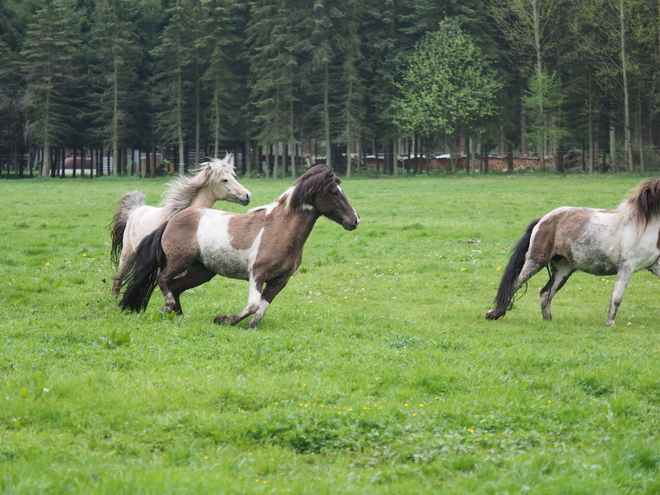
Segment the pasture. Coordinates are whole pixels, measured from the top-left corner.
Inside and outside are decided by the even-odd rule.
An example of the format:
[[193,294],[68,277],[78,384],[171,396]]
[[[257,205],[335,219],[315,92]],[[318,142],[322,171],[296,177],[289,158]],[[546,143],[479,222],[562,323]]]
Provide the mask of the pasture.
[[[351,233],[322,217],[306,243],[303,264],[271,306],[257,330],[247,330],[247,320],[234,327],[213,325],[213,315],[241,310],[247,298],[247,282],[217,278],[183,295],[184,317],[161,315],[162,295],[156,290],[145,314],[121,313],[112,294],[109,224],[117,199],[134,188],[146,193],[148,204],[158,204],[165,180],[112,179],[2,181],[0,228],[0,492],[4,494],[52,493],[105,494],[293,493],[297,494],[498,493],[660,493],[660,281],[647,271],[634,274],[613,328],[604,326],[613,278],[575,273],[553,301],[553,322],[542,321],[538,292],[548,279],[544,271],[531,279],[527,292],[500,321],[485,321],[510,250],[530,220],[562,205],[615,208],[643,178],[638,176],[519,176],[461,177],[355,178],[341,184],[363,222]],[[293,180],[243,179],[253,195],[251,207],[272,202]],[[244,212],[247,208],[221,201],[215,208]]]

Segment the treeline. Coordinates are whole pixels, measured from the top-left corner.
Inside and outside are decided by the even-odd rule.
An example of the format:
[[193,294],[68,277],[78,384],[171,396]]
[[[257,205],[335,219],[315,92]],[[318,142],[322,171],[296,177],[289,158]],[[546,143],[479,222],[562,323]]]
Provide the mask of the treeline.
[[[66,155],[88,158],[96,173],[124,174],[139,171],[135,162],[146,161],[141,173],[155,174],[157,159],[169,161],[178,172],[206,157],[233,151],[239,158],[237,168],[245,173],[266,173],[276,177],[293,171],[318,154],[346,173],[364,168],[367,154],[381,156],[383,173],[397,173],[398,156],[428,156],[437,150],[453,156],[500,155],[538,156],[540,169],[560,171],[569,166],[591,171],[604,170],[644,171],[658,168],[660,88],[660,4],[653,0],[5,0],[0,5],[0,157],[3,172],[56,175]],[[468,172],[478,167],[475,160],[466,160]]]

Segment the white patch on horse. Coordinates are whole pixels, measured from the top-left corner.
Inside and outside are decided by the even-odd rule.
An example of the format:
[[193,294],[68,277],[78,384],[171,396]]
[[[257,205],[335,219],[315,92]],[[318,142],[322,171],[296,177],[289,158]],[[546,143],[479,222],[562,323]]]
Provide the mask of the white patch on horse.
[[[353,207],[353,212],[357,217],[357,224],[358,226],[360,222],[360,218],[355,209]],[[346,197],[346,195],[341,187],[338,185],[337,187],[342,194]]]
[[200,219],[197,231],[198,241],[201,253],[199,259],[206,267],[225,277],[245,280],[249,280],[261,241],[264,229],[259,232],[250,248],[242,250],[236,249],[231,246],[231,237],[227,226],[233,214],[215,210],[206,210]]

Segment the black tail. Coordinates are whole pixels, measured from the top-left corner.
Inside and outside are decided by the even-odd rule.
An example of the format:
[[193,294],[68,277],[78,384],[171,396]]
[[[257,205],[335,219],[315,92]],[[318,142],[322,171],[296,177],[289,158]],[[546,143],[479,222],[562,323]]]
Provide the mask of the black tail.
[[118,305],[123,309],[138,312],[146,310],[151,296],[157,284],[157,276],[167,264],[166,257],[161,245],[161,240],[166,224],[150,234],[142,240],[136,251],[125,278],[126,288]]
[[528,225],[525,233],[513,249],[511,256],[500,283],[497,294],[494,301],[495,309],[487,313],[487,318],[492,319],[497,319],[505,314],[517,290],[516,283],[526,260],[526,254],[529,248],[533,230],[540,220],[540,218],[534,220]]
[[123,245],[123,238],[128,219],[133,210],[145,204],[144,201],[145,195],[137,191],[133,191],[124,195],[120,200],[110,226],[111,238],[112,242],[111,247],[111,262],[118,264]]

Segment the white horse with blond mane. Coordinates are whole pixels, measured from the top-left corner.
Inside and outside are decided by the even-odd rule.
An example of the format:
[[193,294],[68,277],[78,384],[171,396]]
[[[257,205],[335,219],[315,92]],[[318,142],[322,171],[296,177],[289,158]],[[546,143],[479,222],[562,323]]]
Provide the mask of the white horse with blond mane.
[[217,200],[223,200],[247,206],[251,200],[251,193],[237,181],[234,167],[231,161],[231,154],[222,159],[214,158],[200,165],[193,176],[180,176],[170,183],[160,207],[147,206],[144,202],[145,195],[137,191],[129,192],[121,198],[111,224],[111,235],[112,239],[111,258],[118,266],[116,275],[113,279],[112,291],[115,296],[119,294],[126,271],[141,240],[165,223],[178,212],[190,207],[211,208]]

